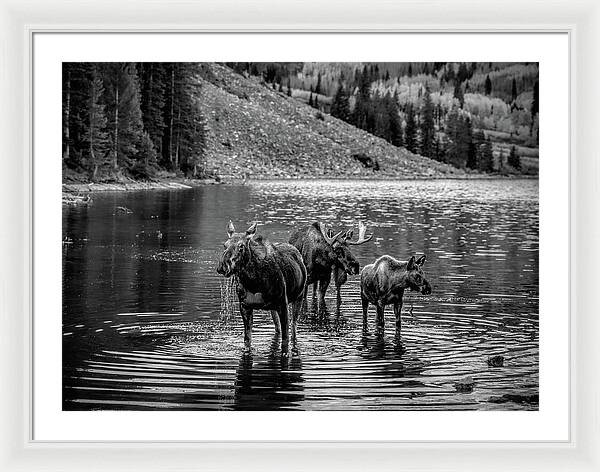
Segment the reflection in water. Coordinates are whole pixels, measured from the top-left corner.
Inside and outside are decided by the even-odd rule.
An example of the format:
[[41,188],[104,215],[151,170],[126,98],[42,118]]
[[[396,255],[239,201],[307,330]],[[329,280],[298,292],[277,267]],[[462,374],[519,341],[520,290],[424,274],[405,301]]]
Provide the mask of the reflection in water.
[[[511,401],[515,398],[538,398],[538,206],[537,181],[496,181],[357,182],[341,181],[297,182],[258,182],[243,186],[208,186],[185,191],[162,191],[100,194],[89,208],[63,208],[63,237],[72,243],[63,245],[63,409],[537,409],[537,403]],[[375,235],[372,242],[352,249],[362,267],[384,253],[403,259],[419,251],[428,254],[427,275],[435,290],[429,297],[410,292],[405,296],[401,337],[394,337],[392,308],[386,311],[387,332],[379,337],[374,331],[374,309],[369,309],[369,331],[363,334],[358,277],[352,276],[342,288],[343,302],[340,315],[308,316],[299,324],[297,345],[288,358],[282,358],[269,313],[255,313],[252,356],[243,356],[242,327],[237,305],[224,304],[220,294],[228,292],[215,270],[228,219],[242,223],[259,222],[259,231],[274,241],[286,241],[294,225],[324,220],[340,228],[355,225],[358,218],[366,222]],[[476,382],[471,393],[457,393],[454,384],[467,375]],[[488,356],[504,355],[506,365],[496,368],[487,365]],[[335,291],[330,287],[327,304],[335,307]],[[118,205],[134,210],[127,215],[114,212]],[[490,398],[508,399],[500,403]]]
[[299,355],[282,356],[280,348],[280,336],[276,335],[273,339],[268,356],[265,360],[254,362],[252,355],[242,354],[236,374],[234,386],[234,410],[252,410],[263,409],[265,405],[269,405],[269,409],[276,410],[283,410],[300,404],[304,398],[303,392],[302,363]]

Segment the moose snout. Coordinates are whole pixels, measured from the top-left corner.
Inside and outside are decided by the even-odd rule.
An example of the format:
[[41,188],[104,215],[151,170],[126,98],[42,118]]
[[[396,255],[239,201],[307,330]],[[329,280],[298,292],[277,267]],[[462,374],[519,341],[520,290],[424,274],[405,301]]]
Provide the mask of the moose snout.
[[355,275],[359,274],[360,270],[360,266],[358,262],[351,262],[348,267],[348,273],[351,275]]
[[425,281],[421,289],[421,293],[424,295],[428,295],[432,293],[432,288],[429,282]]
[[231,270],[229,265],[225,260],[221,259],[218,265],[216,270],[218,274],[228,277],[230,273]]

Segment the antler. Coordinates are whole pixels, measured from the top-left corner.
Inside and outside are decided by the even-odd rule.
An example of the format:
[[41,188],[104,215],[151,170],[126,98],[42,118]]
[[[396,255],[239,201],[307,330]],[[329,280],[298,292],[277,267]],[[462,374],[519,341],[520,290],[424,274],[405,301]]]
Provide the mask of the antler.
[[330,237],[328,233],[330,233],[325,229],[325,225],[320,223],[319,226],[320,231],[322,235],[329,245],[332,245],[343,232],[344,231],[341,231],[334,235]]
[[251,238],[254,237],[255,234],[257,229],[257,222],[254,222],[246,231],[246,236],[247,238]]
[[232,221],[230,219],[227,229],[227,233],[230,238],[235,232],[235,228]]
[[365,238],[366,231],[367,229],[365,224],[361,221],[358,225],[358,232],[359,232],[357,241],[347,241],[348,244],[353,245],[359,245],[367,242],[372,239],[373,235],[372,233],[368,238]]

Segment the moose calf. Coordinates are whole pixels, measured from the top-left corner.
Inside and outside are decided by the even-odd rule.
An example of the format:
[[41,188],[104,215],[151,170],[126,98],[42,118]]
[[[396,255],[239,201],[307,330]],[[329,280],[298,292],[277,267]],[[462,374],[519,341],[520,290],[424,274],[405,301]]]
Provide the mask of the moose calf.
[[402,301],[405,289],[409,288],[414,291],[419,291],[425,295],[431,294],[431,286],[424,276],[422,268],[427,256],[423,255],[417,259],[413,256],[407,261],[400,261],[388,255],[383,255],[372,264],[366,265],[361,272],[361,297],[363,313],[363,329],[367,331],[367,315],[369,303],[376,306],[377,313],[376,322],[378,330],[384,331],[384,310],[386,305],[393,304],[396,323],[396,333],[399,334],[401,329],[401,317]]

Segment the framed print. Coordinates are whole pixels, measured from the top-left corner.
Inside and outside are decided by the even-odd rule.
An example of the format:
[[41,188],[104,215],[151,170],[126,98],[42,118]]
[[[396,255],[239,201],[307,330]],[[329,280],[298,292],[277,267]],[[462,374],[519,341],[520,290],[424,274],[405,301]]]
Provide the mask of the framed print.
[[[6,122],[7,165],[5,212],[16,230],[5,233],[7,322],[5,369],[17,367],[5,405],[22,405],[7,411],[5,457],[6,470],[44,465],[60,470],[83,468],[96,453],[106,458],[98,467],[160,470],[202,463],[211,471],[243,466],[270,470],[293,458],[296,468],[363,468],[375,458],[390,469],[402,461],[408,469],[558,469],[574,463],[580,471],[599,468],[590,446],[599,433],[589,412],[598,408],[597,381],[593,375],[595,321],[592,266],[595,259],[594,169],[586,150],[591,145],[594,95],[589,78],[597,66],[590,35],[598,7],[584,2],[570,10],[569,22],[547,25],[537,6],[526,4],[523,22],[501,14],[495,27],[476,19],[467,27],[455,21],[468,5],[456,1],[455,11],[432,29],[427,8],[381,5],[361,18],[358,11],[337,16],[327,5],[318,24],[291,4],[285,13],[303,20],[293,25],[279,17],[275,5],[269,24],[252,15],[246,24],[228,23],[215,10],[201,25],[173,19],[173,26],[158,27],[142,15],[136,24],[115,26],[110,2],[94,8],[99,22],[88,24],[74,13],[72,26],[31,19],[18,5],[7,4],[5,36],[19,53],[5,56],[11,73],[1,84],[16,118]],[[155,5],[151,15],[190,15],[210,11],[209,5]]]

